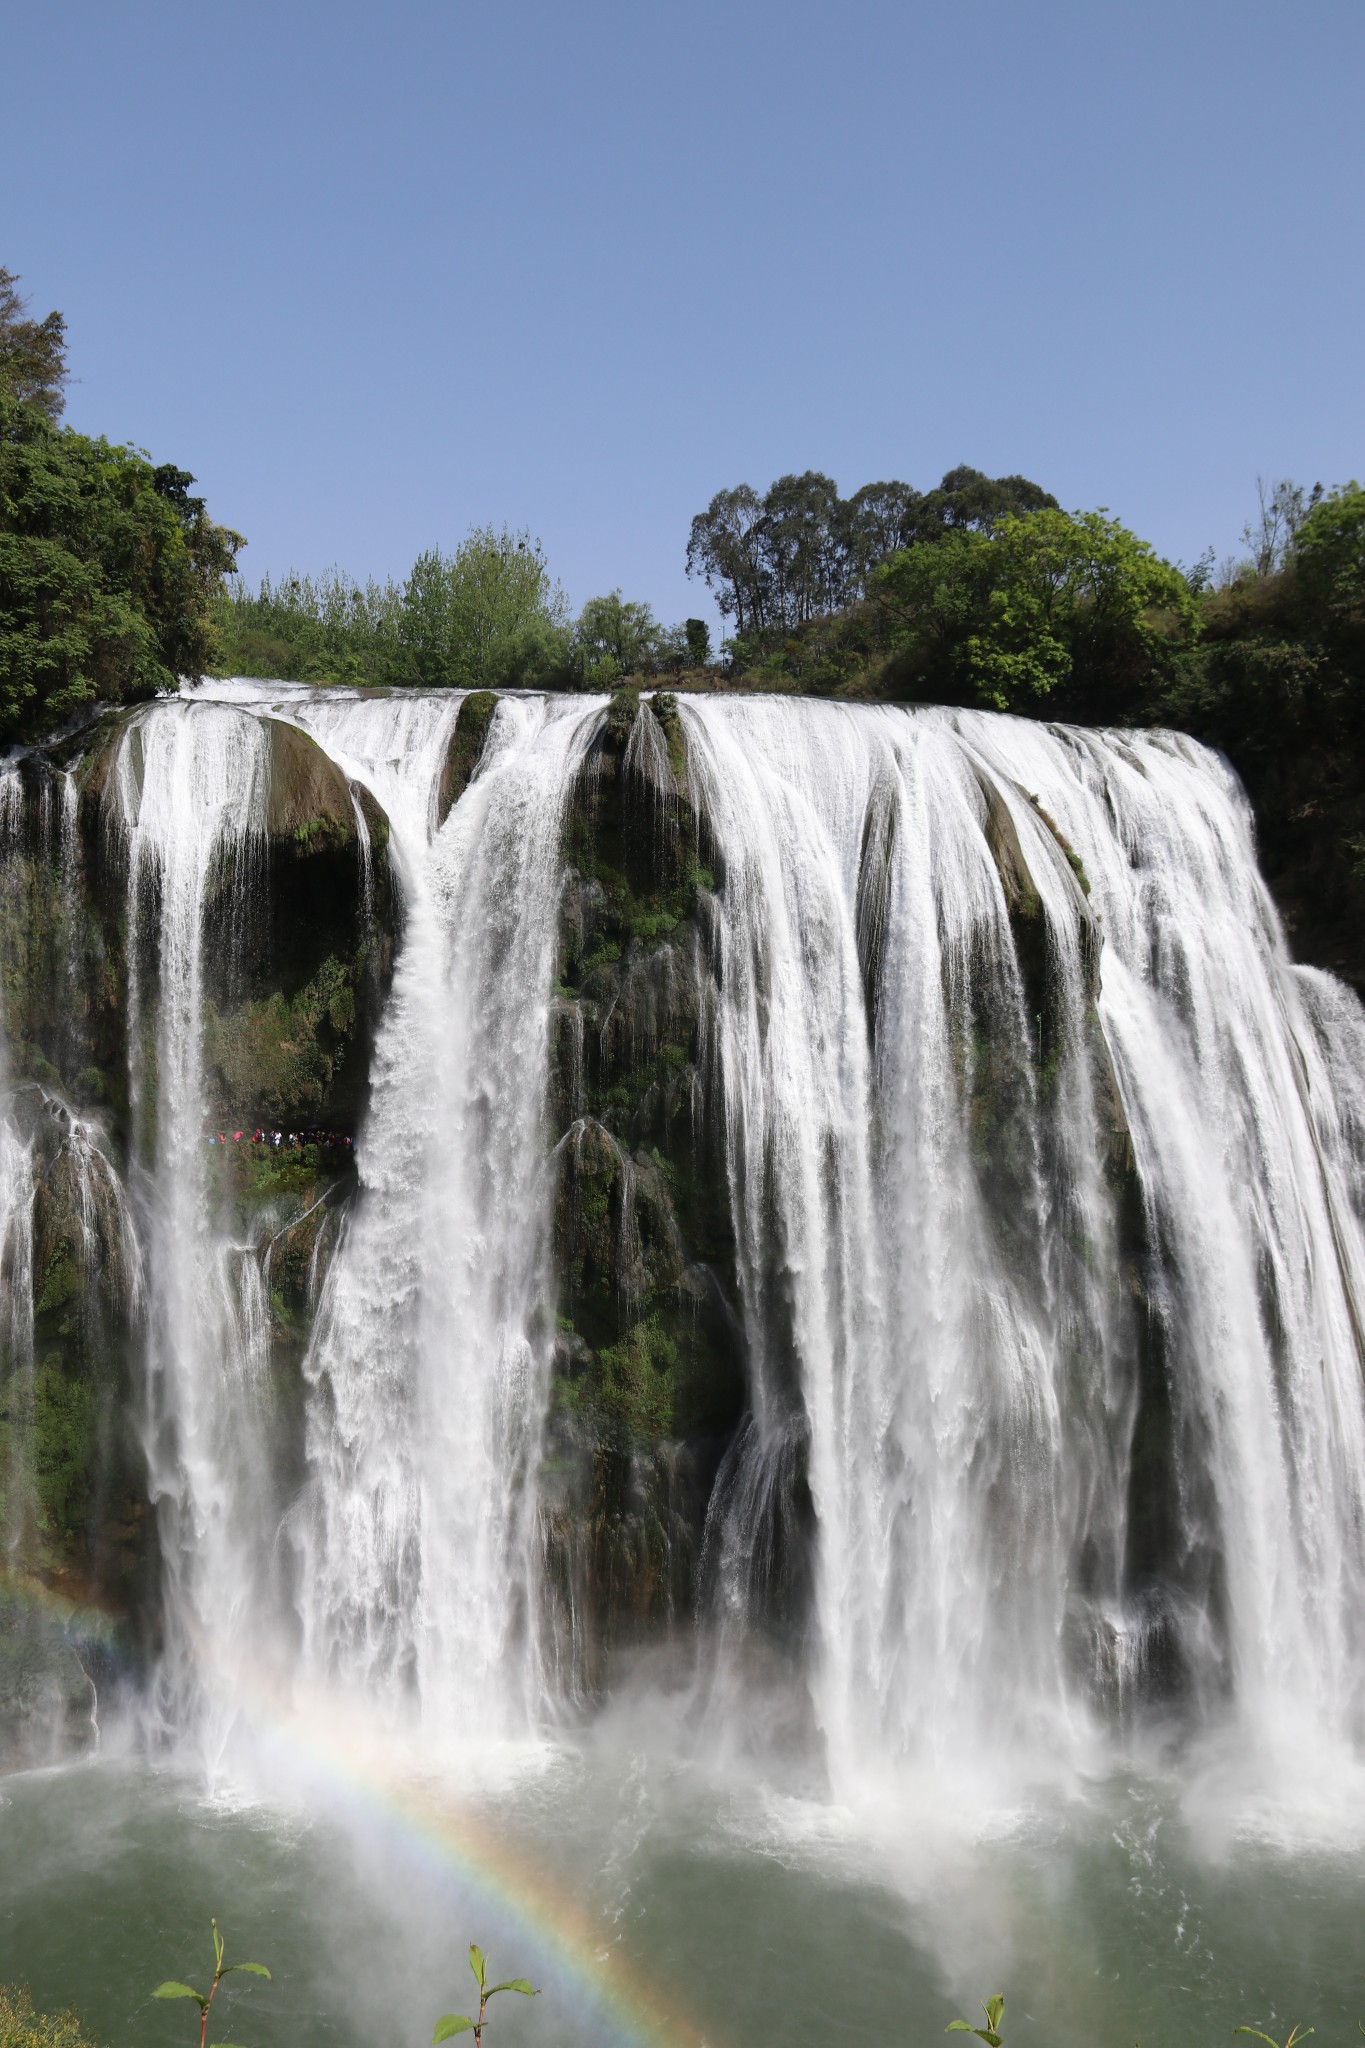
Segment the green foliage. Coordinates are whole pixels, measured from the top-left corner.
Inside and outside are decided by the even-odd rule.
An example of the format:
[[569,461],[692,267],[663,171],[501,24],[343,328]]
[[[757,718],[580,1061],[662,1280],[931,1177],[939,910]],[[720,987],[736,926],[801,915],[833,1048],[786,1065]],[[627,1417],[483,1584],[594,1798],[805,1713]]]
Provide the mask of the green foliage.
[[35,2014],[28,1990],[13,1986],[0,1985],[0,2048],[98,2048],[95,2037],[88,2033],[76,2012],[70,2009],[54,2014]]
[[[271,1974],[267,1967],[257,1962],[242,1962],[230,1965],[225,1964],[225,1945],[217,1922],[215,1918],[211,1922],[214,1970],[208,1993],[202,1993],[180,1980],[165,1980],[152,1994],[155,1998],[168,2000],[189,1999],[197,2005],[200,2015],[199,2048],[206,2048],[207,2029],[211,2010],[223,1979],[230,1974],[241,1972],[269,1979]],[[219,2048],[226,2048],[226,2044],[219,2044]]]
[[1318,636],[1327,643],[1341,641],[1354,652],[1359,652],[1359,637],[1365,629],[1365,489],[1355,482],[1318,499],[1294,533],[1290,556],[1304,607],[1311,614]]
[[1259,2039],[1268,2044],[1268,2048],[1294,2048],[1296,2044],[1314,2032],[1313,2027],[1305,2028],[1296,2024],[1291,2030],[1283,2044],[1276,2042],[1272,2036],[1257,2028],[1246,2025],[1240,2025],[1233,2030],[1235,2034],[1245,2034]]
[[229,1011],[208,1004],[205,1019],[205,1054],[216,1091],[232,1114],[272,1124],[308,1118],[321,1109],[334,1076],[342,1064],[357,1017],[357,988],[367,964],[363,949],[349,961],[327,957],[307,984],[290,997],[278,989]]
[[874,597],[902,680],[918,696],[950,702],[975,702],[1006,711],[1058,694],[1080,695],[1102,687],[1117,710],[1162,684],[1196,636],[1196,603],[1184,576],[1118,522],[1098,512],[1072,514],[1048,508],[999,518],[992,531],[957,526],[892,556],[875,574]]
[[436,549],[418,557],[405,587],[399,629],[414,680],[477,690],[550,679],[563,664],[566,605],[560,586],[552,580],[539,543],[526,533],[475,527],[449,558]]
[[189,496],[190,473],[59,425],[65,376],[64,325],[58,313],[41,322],[26,321],[13,274],[0,269],[0,739],[31,737],[54,727],[90,700],[135,701],[177,687],[180,676],[199,676],[214,658],[213,603],[224,575],[233,569],[242,538],[208,520],[203,501]]
[[432,2038],[433,2046],[465,2032],[472,2032],[476,2048],[480,2048],[488,2004],[494,1996],[506,1991],[514,1991],[527,1996],[540,1995],[527,1978],[519,1978],[492,1985],[487,1985],[485,1957],[478,1945],[470,1944],[469,1961],[479,1989],[479,2006],[477,2019],[465,2015],[447,2014],[438,2019]]
[[622,676],[654,674],[671,664],[679,665],[688,648],[684,632],[662,628],[647,604],[624,600],[619,589],[586,602],[573,633],[574,661],[584,687],[593,690],[611,688]]
[[64,390],[68,375],[65,353],[65,322],[62,313],[53,310],[41,322],[26,318],[26,303],[18,291],[19,277],[0,265],[0,387],[8,389],[15,399],[38,410],[54,425],[64,409]]
[[735,620],[743,667],[749,672],[766,657],[789,665],[795,657],[783,645],[794,634],[799,649],[809,628],[862,598],[879,564],[898,552],[953,532],[992,533],[1003,519],[1055,507],[1056,501],[1024,477],[992,478],[964,466],[947,473],[936,490],[924,494],[897,480],[868,484],[843,501],[832,478],[814,470],[778,478],[761,497],[748,483],[718,493],[691,525],[686,569],[716,592],[721,615]]
[[199,676],[215,657],[210,606],[220,578],[233,567],[240,538],[208,520],[202,501],[184,495],[183,473],[160,470],[138,452],[55,427],[37,407],[25,405],[0,386],[0,736],[33,736],[63,720],[84,703],[134,701],[177,688],[179,676]]
[[479,690],[567,681],[570,668],[567,610],[562,591],[551,577],[540,546],[528,533],[475,527],[451,556],[436,548],[421,553],[403,583],[354,580],[335,567],[316,578],[294,572],[276,584],[267,575],[257,589],[235,588],[221,596],[218,608],[221,671],[309,680],[384,685],[426,684]]
[[667,1438],[673,1431],[675,1375],[680,1359],[676,1339],[664,1327],[657,1314],[634,1324],[619,1344],[603,1347],[598,1355],[599,1373],[597,1392],[603,1434],[607,1439],[623,1446]]
[[968,2021],[959,2018],[949,2023],[946,2032],[962,2031],[970,2033],[987,2043],[989,2048],[1002,2048],[1003,2041],[1002,2024],[1005,2001],[1003,1994],[996,1994],[982,2004],[987,2023],[985,2028],[975,2027]]
[[1365,822],[1365,491],[1355,482],[1326,494],[1315,488],[1302,518],[1279,547],[1278,566],[1261,575],[1252,564],[1241,565],[1200,599],[1200,637],[1194,659],[1136,713],[1142,721],[1177,725],[1224,749],[1246,785],[1257,814],[1258,850],[1302,954],[1364,983],[1365,871],[1360,859]]
[[219,667],[225,671],[258,676],[359,683],[387,681],[404,663],[400,638],[403,592],[393,581],[361,583],[334,567],[315,578],[292,571],[276,583],[265,575],[256,589],[234,581],[218,599]]

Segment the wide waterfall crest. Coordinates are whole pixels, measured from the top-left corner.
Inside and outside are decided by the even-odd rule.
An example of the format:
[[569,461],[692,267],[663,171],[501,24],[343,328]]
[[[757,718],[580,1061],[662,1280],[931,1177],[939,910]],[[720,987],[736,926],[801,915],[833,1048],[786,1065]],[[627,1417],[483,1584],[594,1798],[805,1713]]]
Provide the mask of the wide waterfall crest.
[[[43,1000],[75,1012],[93,961],[111,988],[128,1095],[121,1179],[117,1099],[0,1078],[0,1335],[16,1411],[32,1407],[40,1267],[60,1238],[142,1361],[140,1427],[161,1572],[157,1718],[218,1752],[254,1697],[335,1702],[435,1743],[528,1732],[584,1705],[593,1571],[638,1571],[629,1599],[660,1585],[703,1673],[690,1726],[739,1725],[757,1682],[774,1682],[849,1799],[896,1773],[990,1767],[1006,1782],[1095,1756],[1139,1726],[1238,1727],[1267,1755],[1362,1740],[1365,1703],[1365,1012],[1332,977],[1293,965],[1256,863],[1248,806],[1224,762],[1178,735],[1080,732],[983,714],[716,696],[644,704],[511,694],[470,705],[455,691],[376,693],[232,681],[122,715],[79,765],[0,775],[0,847],[19,858],[60,956]],[[295,1200],[246,1202],[265,1151],[216,1152],[224,1104],[259,1078],[223,1042],[273,1046],[305,995],[345,1041],[307,1100],[344,1087],[356,1148]],[[722,1313],[733,1397],[722,1438],[620,1451],[613,1495],[584,1432],[636,1429],[680,1340],[658,1286],[686,1319]],[[692,1136],[685,1169],[608,1104],[610,1034],[636,1034],[659,1101],[676,1082]],[[564,1251],[591,1181],[623,1339],[584,1333],[564,1311]],[[12,1430],[4,1486],[10,1564],[36,1553],[31,1459]],[[307,918],[332,918],[324,974],[286,959]],[[688,1243],[682,1204],[704,1186],[725,1227]],[[571,950],[616,889],[619,942]],[[629,1385],[612,1412],[590,1378],[606,1355]],[[677,1487],[653,1522],[647,1489]]]

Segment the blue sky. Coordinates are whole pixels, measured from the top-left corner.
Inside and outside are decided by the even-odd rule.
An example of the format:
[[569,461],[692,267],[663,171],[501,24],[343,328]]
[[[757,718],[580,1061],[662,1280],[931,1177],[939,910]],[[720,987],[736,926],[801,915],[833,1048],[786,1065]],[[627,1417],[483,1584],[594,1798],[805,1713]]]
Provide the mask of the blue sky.
[[36,311],[68,314],[74,377],[67,417],[194,470],[216,516],[247,533],[246,572],[327,566],[401,574],[421,546],[454,544],[473,521],[526,525],[539,535],[574,604],[617,584],[671,620],[706,606],[682,570],[689,520],[720,486],[818,466],[847,490],[888,475],[927,486],[955,462],[1032,476],[1071,506],[1106,505],[1176,559],[1235,549],[1260,473],[1333,483],[1364,472],[1365,5],[1362,0],[990,1],[581,5],[150,3],[5,7],[0,80],[0,261],[21,272]]

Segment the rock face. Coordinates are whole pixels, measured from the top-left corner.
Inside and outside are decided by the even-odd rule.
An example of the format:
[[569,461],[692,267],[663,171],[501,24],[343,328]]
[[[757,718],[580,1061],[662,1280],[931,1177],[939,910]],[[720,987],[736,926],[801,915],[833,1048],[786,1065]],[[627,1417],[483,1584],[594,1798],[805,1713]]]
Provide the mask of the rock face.
[[220,953],[221,971],[211,974],[205,1029],[207,1114],[255,1126],[330,1129],[353,1134],[365,1107],[373,1026],[394,958],[394,900],[387,859],[388,823],[373,796],[347,779],[310,736],[281,721],[266,719],[271,752],[263,885],[252,890],[253,914]]
[[471,693],[462,702],[443,766],[437,793],[437,824],[442,824],[454,804],[467,787],[479,764],[498,700],[492,691],[483,690]]
[[606,1684],[611,1653],[655,1638],[692,1618],[706,1509],[718,1464],[739,1425],[748,1396],[717,1101],[706,1067],[706,1017],[714,973],[706,936],[706,902],[715,878],[704,862],[704,834],[687,800],[677,706],[621,692],[580,775],[568,818],[559,971],[552,1030],[552,1129],[556,1161],[555,1251],[560,1295],[546,1496],[550,1581],[574,1619],[578,1685],[591,1689]]

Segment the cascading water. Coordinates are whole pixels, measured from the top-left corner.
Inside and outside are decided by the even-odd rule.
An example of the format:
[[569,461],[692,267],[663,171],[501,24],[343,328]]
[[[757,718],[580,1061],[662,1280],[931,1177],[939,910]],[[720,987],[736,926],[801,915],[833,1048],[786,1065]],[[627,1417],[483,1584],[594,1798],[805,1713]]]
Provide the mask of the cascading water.
[[[806,1442],[815,1520],[815,1696],[837,1784],[900,1761],[1038,1764],[1076,1753],[1097,1675],[1123,1689],[1153,1625],[1196,1696],[1227,1694],[1261,1741],[1359,1735],[1364,1453],[1360,1373],[1359,1087],[1325,1047],[1358,1027],[1358,1006],[1326,978],[1295,974],[1255,867],[1246,806],[1225,768],[1195,744],[1164,736],[1072,734],[990,717],[703,700],[686,705],[698,799],[724,855],[717,1017],[734,1209],[754,1377],[754,1422],[713,1509],[729,1598],[761,1605],[753,1534],[797,1441]],[[1116,1143],[1132,1146],[1146,1249],[1125,1252],[1121,1181],[1104,1169]],[[1033,962],[1011,923],[1010,880],[1038,934]],[[1170,1528],[1151,1531],[1152,1493],[1166,1489]],[[1092,896],[1082,897],[1065,841],[1081,852]],[[1101,932],[1104,958],[1096,1006],[1091,966]]]
[[595,721],[580,702],[502,701],[478,776],[427,848],[413,825],[405,832],[410,921],[375,1061],[373,1100],[361,1162],[362,1205],[328,1280],[309,1357],[311,1494],[298,1521],[306,1666],[316,1679],[420,1712],[429,1737],[527,1725],[540,1701],[533,1587],[535,1464],[544,1394],[549,1280],[546,1265],[547,1164],[542,1130],[548,1001],[561,874],[559,844],[563,806]]
[[[14,1120],[6,1035],[0,1015],[0,1384],[6,1388],[8,1412],[17,1420],[17,1411],[31,1398],[33,1289],[32,1254],[33,1169],[31,1143]],[[5,1509],[0,1525],[4,1533],[7,1564],[17,1559],[28,1518],[28,1477],[21,1429],[10,1424],[4,1468],[0,1473]],[[18,771],[8,765],[0,775],[0,848],[14,842],[21,826],[23,793]]]
[[[108,801],[126,846],[130,1103],[146,1203],[149,1283],[146,1443],[150,1489],[158,1508],[165,1584],[166,1654],[161,1668],[166,1709],[173,1721],[182,1721],[202,1682],[206,1646],[229,1665],[246,1652],[265,1564],[259,1545],[266,1463],[259,1396],[266,1361],[259,1274],[248,1247],[237,1246],[217,1225],[208,1181],[203,1054],[205,991],[211,947],[231,960],[247,910],[251,874],[261,855],[270,754],[260,721],[227,706],[186,704],[152,708],[129,723],[118,747]],[[220,1716],[210,1707],[210,1742],[221,1737]]]
[[[711,964],[700,1029],[720,1120],[750,1399],[711,1491],[701,1578],[716,1602],[718,1658],[742,1686],[745,1641],[773,1626],[807,1679],[834,1783],[853,1791],[870,1772],[964,1767],[986,1755],[1005,1778],[1088,1753],[1106,1716],[1181,1698],[1209,1722],[1229,1709],[1266,1749],[1361,1735],[1365,1424],[1360,1391],[1365,1265],[1365,1021],[1339,983],[1289,965],[1234,780],[1206,750],[1172,736],[1078,733],[976,714],[703,698],[683,702],[688,797],[717,869],[696,910]],[[126,863],[129,1108],[147,1270],[147,1451],[165,1573],[164,1711],[178,1725],[211,1693],[210,1746],[230,1719],[235,1682],[268,1654],[277,1676],[420,1724],[423,1740],[528,1727],[555,1709],[540,1643],[538,1481],[553,1339],[547,1036],[569,800],[604,726],[584,699],[502,698],[473,780],[440,815],[461,696],[225,683],[135,713],[119,737],[101,801]],[[275,1249],[292,1222],[245,1243],[214,1188],[205,1128],[205,1020],[270,892],[266,854],[274,720],[301,728],[341,773],[371,888],[369,792],[383,810],[403,914],[394,975],[373,1049],[356,1193],[312,1241],[298,1468],[269,1439]],[[21,1364],[32,1323],[32,1142],[13,1118],[0,1124],[9,1355]],[[64,882],[55,922],[75,931],[82,844],[73,776],[44,788],[43,829]],[[662,1171],[616,1136],[588,1147],[573,1104],[575,1158],[602,1158],[621,1185],[617,1235],[637,1236],[636,1180]],[[631,733],[623,769],[673,802],[671,745],[647,712]],[[103,1140],[88,1138],[85,1186],[110,1172]],[[22,799],[13,771],[0,784],[6,819]]]

